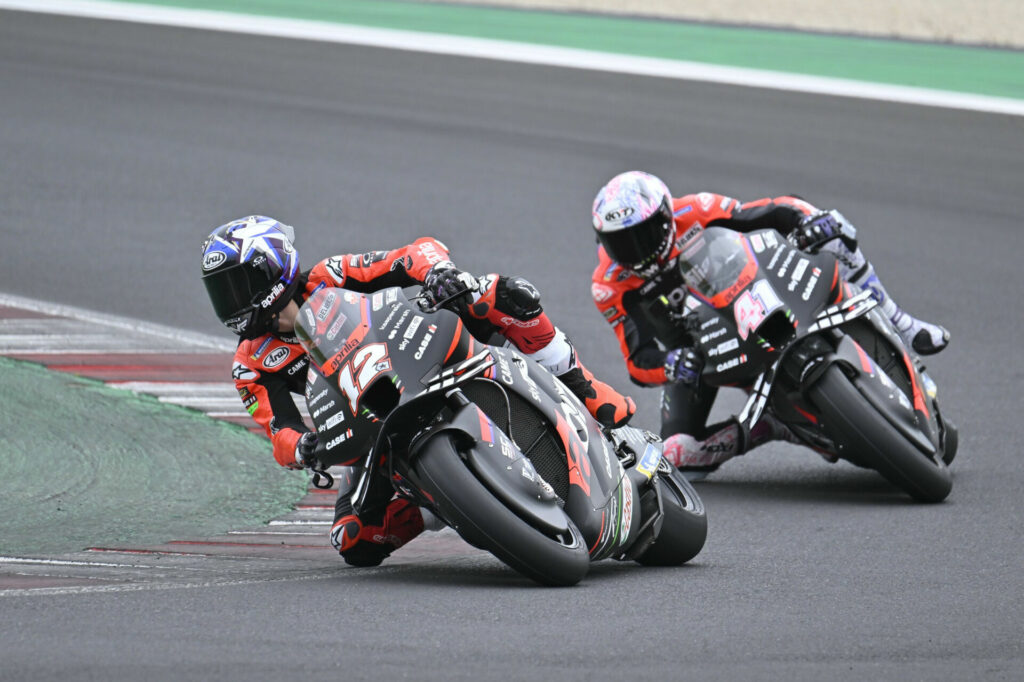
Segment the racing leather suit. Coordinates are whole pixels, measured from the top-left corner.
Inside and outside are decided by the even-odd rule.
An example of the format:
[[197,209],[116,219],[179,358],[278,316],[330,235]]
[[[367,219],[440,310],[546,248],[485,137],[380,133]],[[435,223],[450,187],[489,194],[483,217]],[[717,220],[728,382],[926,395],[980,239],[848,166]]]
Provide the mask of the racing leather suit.
[[[595,304],[615,332],[632,381],[641,386],[663,386],[661,417],[661,437],[665,438],[680,433],[688,434],[698,441],[711,441],[710,447],[722,447],[715,437],[733,421],[707,426],[706,422],[718,389],[699,382],[696,386],[670,382],[666,375],[665,364],[668,351],[683,346],[691,345],[685,324],[670,321],[663,303],[668,300],[675,310],[680,308],[687,291],[676,264],[683,245],[703,228],[718,225],[742,232],[772,227],[787,236],[806,217],[817,212],[817,208],[796,196],[783,196],[742,203],[731,197],[706,192],[673,199],[674,229],[673,243],[658,272],[646,279],[610,259],[603,247],[598,248],[598,264],[592,276],[592,294]],[[751,447],[758,443],[748,443],[739,447]]]
[[[308,429],[291,395],[304,393],[309,359],[297,338],[278,334],[267,334],[254,339],[240,341],[234,357],[232,375],[245,408],[272,440],[274,460],[287,468],[301,468],[295,459],[296,444]],[[483,341],[496,334],[558,375],[573,378],[586,371],[578,361],[570,343],[542,309],[537,291],[522,278],[489,275],[479,278],[479,290],[462,316],[468,330]],[[433,266],[449,260],[448,248],[435,238],[421,238],[409,245],[393,250],[341,255],[322,260],[303,276],[295,301],[300,304],[320,286],[339,287],[365,294],[388,287],[421,285]],[[376,565],[392,551],[423,531],[423,518],[419,508],[402,499],[382,499],[378,509],[360,520],[352,512],[348,489],[339,487],[332,541],[349,564]],[[586,373],[589,380],[576,387],[568,385],[583,401],[581,390],[612,390]],[[368,453],[363,451],[352,451],[341,464],[353,465]]]

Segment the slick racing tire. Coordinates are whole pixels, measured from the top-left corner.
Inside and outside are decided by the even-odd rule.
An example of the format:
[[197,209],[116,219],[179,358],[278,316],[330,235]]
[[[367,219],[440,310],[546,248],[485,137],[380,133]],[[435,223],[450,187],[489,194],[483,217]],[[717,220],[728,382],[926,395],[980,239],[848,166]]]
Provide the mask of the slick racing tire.
[[860,392],[853,381],[836,365],[831,365],[807,394],[823,415],[822,425],[837,444],[848,448],[855,454],[857,462],[873,468],[889,481],[918,501],[934,503],[944,500],[951,491],[952,478],[939,452],[933,460],[924,454],[892,426],[889,422]]
[[694,558],[704,546],[707,535],[707,519],[703,503],[690,482],[674,467],[668,467],[666,472],[659,470],[656,480],[660,492],[664,516],[661,529],[653,544],[635,559],[639,563],[646,566],[678,566]]
[[555,537],[527,523],[493,495],[463,462],[451,437],[442,433],[428,441],[420,451],[414,466],[420,485],[432,498],[440,514],[470,544],[490,552],[513,569],[541,584],[555,586],[569,586],[578,583],[588,572],[590,564],[589,553],[581,533],[572,521],[567,519],[570,532],[564,537]]

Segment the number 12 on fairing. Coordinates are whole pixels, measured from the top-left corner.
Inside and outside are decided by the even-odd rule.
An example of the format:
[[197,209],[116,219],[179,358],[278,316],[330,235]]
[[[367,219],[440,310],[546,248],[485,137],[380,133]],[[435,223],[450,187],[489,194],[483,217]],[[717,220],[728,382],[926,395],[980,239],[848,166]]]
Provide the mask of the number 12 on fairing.
[[339,387],[349,400],[352,415],[357,415],[357,404],[360,396],[373,382],[380,374],[390,370],[391,366],[386,344],[382,343],[375,343],[359,349],[350,360],[345,363],[339,372],[338,379]]
[[736,300],[733,307],[739,336],[744,340],[773,312],[784,305],[767,280],[759,280]]

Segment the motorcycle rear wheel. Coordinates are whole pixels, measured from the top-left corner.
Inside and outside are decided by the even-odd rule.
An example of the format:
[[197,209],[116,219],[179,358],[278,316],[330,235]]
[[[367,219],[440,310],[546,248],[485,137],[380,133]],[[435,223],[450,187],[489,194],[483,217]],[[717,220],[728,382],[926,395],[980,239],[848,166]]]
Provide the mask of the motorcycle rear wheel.
[[440,434],[426,443],[420,451],[414,466],[422,488],[430,495],[443,518],[469,543],[490,552],[515,570],[541,584],[553,586],[569,586],[578,583],[589,571],[590,557],[582,535],[573,522],[568,519],[569,535],[561,538],[552,536],[526,522],[496,497],[473,473],[462,460],[451,435]]
[[832,364],[809,391],[807,396],[823,415],[822,424],[837,445],[842,444],[856,454],[857,461],[878,471],[882,476],[917,500],[923,502],[936,503],[945,499],[951,491],[952,479],[940,453],[933,459],[925,455],[893,427],[877,409],[863,397],[855,384],[838,366]]
[[670,472],[658,472],[658,483],[661,493],[664,517],[662,527],[654,543],[635,559],[644,566],[678,566],[694,558],[704,546],[707,535],[707,519],[703,503],[692,486],[679,471],[672,467]]

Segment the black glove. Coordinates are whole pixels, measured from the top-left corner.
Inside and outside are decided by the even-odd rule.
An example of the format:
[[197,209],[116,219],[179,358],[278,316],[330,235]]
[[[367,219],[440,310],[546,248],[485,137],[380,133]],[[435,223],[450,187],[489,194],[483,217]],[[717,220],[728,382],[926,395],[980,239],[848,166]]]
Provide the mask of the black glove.
[[842,214],[835,210],[820,211],[803,219],[800,224],[789,236],[791,241],[801,250],[816,251],[820,246],[833,239],[838,238],[852,251],[857,248],[856,229]]
[[296,462],[299,466],[317,471],[321,471],[325,468],[317,457],[318,437],[315,432],[307,432],[302,435],[297,443],[295,450],[295,458]]
[[424,279],[423,292],[434,307],[440,304],[461,314],[465,311],[467,305],[472,302],[471,292],[478,290],[476,280],[470,275],[456,268],[451,261],[443,261],[433,266]]
[[696,349],[688,348],[679,348],[667,352],[664,368],[669,381],[696,386],[699,382],[704,363],[703,358]]

